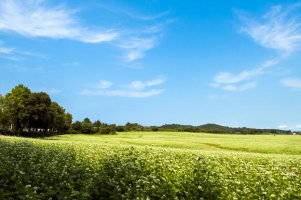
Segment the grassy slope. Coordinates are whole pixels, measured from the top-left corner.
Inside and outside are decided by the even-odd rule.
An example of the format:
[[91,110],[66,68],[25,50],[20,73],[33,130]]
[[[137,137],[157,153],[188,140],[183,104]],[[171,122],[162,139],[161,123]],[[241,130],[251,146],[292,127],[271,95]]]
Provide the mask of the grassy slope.
[[116,135],[66,135],[56,136],[46,139],[49,140],[56,140],[77,142],[92,143],[131,146],[146,146],[165,148],[169,148],[181,150],[203,150],[223,152],[233,151],[240,152],[248,152],[272,154],[280,154],[301,155],[301,136],[295,135],[234,135],[218,134],[196,133],[186,133],[164,132],[127,132],[123,133],[119,133]]

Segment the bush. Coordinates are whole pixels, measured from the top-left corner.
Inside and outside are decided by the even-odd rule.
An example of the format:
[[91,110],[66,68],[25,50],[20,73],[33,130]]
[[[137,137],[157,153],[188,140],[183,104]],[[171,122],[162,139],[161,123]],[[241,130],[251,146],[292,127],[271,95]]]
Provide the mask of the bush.
[[99,129],[99,133],[102,134],[116,134],[115,130],[111,127],[109,126],[105,126],[107,127],[102,127]]
[[67,134],[79,134],[79,132],[71,128],[71,129],[68,130]]

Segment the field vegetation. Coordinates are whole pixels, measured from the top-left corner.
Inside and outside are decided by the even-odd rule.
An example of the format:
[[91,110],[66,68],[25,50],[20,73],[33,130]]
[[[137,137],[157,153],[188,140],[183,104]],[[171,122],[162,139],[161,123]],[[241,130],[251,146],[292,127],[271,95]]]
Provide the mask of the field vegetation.
[[132,132],[113,135],[66,135],[51,137],[47,139],[30,139],[2,136],[0,138],[0,199],[301,199],[301,170],[300,137],[290,135],[286,136],[260,135],[253,136],[214,134],[194,133],[142,132]]

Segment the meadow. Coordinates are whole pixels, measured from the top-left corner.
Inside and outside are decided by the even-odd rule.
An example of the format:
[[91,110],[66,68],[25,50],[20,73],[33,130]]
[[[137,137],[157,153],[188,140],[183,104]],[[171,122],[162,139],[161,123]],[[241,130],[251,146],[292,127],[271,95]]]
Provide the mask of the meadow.
[[161,132],[125,132],[114,135],[63,135],[51,137],[44,139],[34,139],[0,136],[0,199],[301,199],[301,137],[294,135],[236,135],[193,133]]
[[70,141],[75,142],[113,145],[143,147],[148,146],[154,148],[160,148],[177,149],[183,151],[191,150],[192,151],[196,150],[226,152],[232,151],[233,152],[247,152],[256,153],[301,155],[301,137],[298,135],[244,135],[224,134],[194,133],[184,132],[124,132],[114,135],[89,135],[85,134],[69,135],[61,135],[48,138],[47,139],[51,140]]

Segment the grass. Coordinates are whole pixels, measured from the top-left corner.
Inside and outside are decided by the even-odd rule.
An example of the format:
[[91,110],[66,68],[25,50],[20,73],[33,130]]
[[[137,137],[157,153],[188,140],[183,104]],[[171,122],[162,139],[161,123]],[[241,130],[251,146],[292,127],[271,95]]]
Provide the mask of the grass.
[[219,134],[197,133],[175,132],[123,132],[116,135],[61,135],[48,138],[46,140],[56,140],[86,143],[114,145],[142,147],[148,146],[154,148],[160,148],[197,151],[200,150],[223,152],[246,152],[255,153],[274,154],[301,155],[301,136],[297,135],[241,135]]

